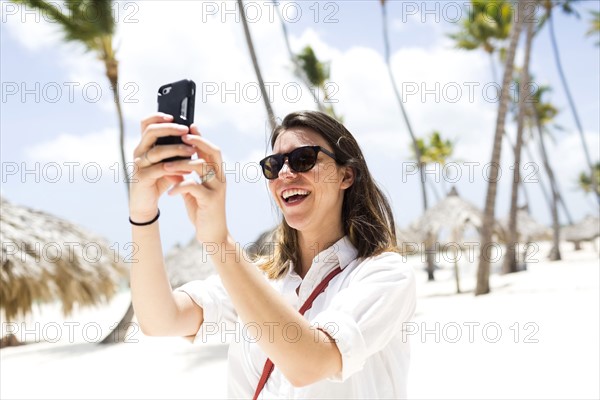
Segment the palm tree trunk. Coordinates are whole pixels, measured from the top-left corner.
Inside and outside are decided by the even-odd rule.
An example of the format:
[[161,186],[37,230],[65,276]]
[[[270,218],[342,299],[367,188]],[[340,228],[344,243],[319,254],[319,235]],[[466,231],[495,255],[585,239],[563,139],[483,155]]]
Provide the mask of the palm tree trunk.
[[[525,198],[526,202],[526,209],[529,213],[530,207],[530,199],[528,191],[523,180],[519,180],[519,186]],[[505,130],[504,133],[504,138],[509,145],[510,145],[511,149],[513,152],[513,154],[516,154],[516,146],[511,142],[509,137],[506,132]]]
[[509,94],[510,85],[513,75],[515,54],[523,24],[524,8],[523,2],[518,2],[518,17],[513,24],[509,46],[507,52],[502,84],[498,113],[492,150],[491,165],[496,167],[491,169],[487,190],[483,222],[481,232],[479,263],[477,274],[477,281],[475,295],[487,294],[490,290],[489,283],[491,248],[491,242],[495,219],[494,217],[498,175],[498,171],[501,159],[502,139],[510,95]]
[[[418,146],[416,137],[414,133],[407,114],[391,68],[390,59],[390,52],[388,31],[387,24],[387,16],[385,2],[381,2],[382,16],[383,32],[384,44],[385,58],[387,69],[392,86],[403,117],[413,144],[415,155],[417,159],[417,163],[419,164],[422,155]],[[423,206],[423,213],[428,209],[428,204],[425,183],[425,177],[423,169],[419,167],[420,175]]]
[[[420,181],[422,195],[423,213],[428,209],[428,203],[425,182],[425,174],[420,162],[422,156],[418,144],[403,103],[402,98],[394,77],[390,61],[390,51],[388,30],[387,23],[387,15],[385,1],[381,1],[384,47],[386,66],[391,83],[404,120],[413,144],[414,150],[417,160],[417,165],[419,165]],[[426,240],[426,252],[428,279],[430,281],[434,281],[435,260],[433,256],[433,250],[430,246],[430,240]]]
[[[547,191],[543,180],[541,174],[539,174],[536,170],[535,174],[535,178],[537,178],[537,182],[538,182],[544,198],[550,210],[552,200],[551,200],[549,195]],[[532,154],[529,145],[529,143],[525,143],[524,147],[530,160],[533,162],[535,159]],[[533,138],[533,133],[531,133],[531,137]],[[531,132],[531,127],[529,127],[529,128]]]
[[[585,138],[581,122],[573,99],[563,69],[555,33],[553,19],[552,10],[550,7],[547,12],[550,36],[555,60],[561,81],[563,87],[568,100],[569,106],[573,115],[579,134],[584,152],[585,158],[592,177],[594,176],[594,170],[593,165]],[[600,203],[600,191],[595,180],[592,180],[592,189],[596,194],[598,202]]]
[[533,23],[529,21],[526,24],[526,42],[524,62],[520,80],[521,84],[519,91],[517,126],[517,134],[514,152],[513,179],[512,185],[508,229],[508,234],[506,246],[506,253],[504,258],[503,273],[512,273],[518,271],[517,262],[516,247],[518,243],[517,218],[518,206],[518,189],[521,182],[520,170],[521,162],[521,154],[523,142],[523,135],[525,120],[525,116],[527,109],[525,104],[527,97],[529,85],[529,70],[533,33]]
[[490,60],[490,62],[492,73],[492,78],[495,84],[498,80],[497,78],[497,74],[496,67],[493,56],[493,52],[488,52]]
[[252,62],[264,102],[271,130],[274,130],[277,124],[275,116],[267,93],[258,62],[247,20],[244,9],[243,2],[242,0],[237,0],[237,3],[244,29],[245,37],[250,54]]
[[114,77],[108,76],[111,85],[114,89],[113,92],[113,96],[116,108],[118,118],[119,128],[119,143],[121,163],[123,175],[123,180],[125,184],[128,200],[129,198],[129,187],[127,166],[126,162],[125,147],[125,141],[124,122],[122,108],[120,101],[119,89],[118,86],[118,77]]
[[[113,90],[113,98],[117,111],[119,126],[119,141],[121,162],[123,174],[123,179],[126,186],[128,200],[129,198],[129,187],[127,167],[125,155],[124,141],[125,135],[123,114],[120,99],[118,79],[118,62],[112,55],[112,41],[104,43],[104,52],[106,71],[107,77]],[[131,300],[127,311],[115,327],[100,343],[106,344],[122,343],[125,339],[127,330],[130,325],[134,315]]]
[[[552,200],[546,189],[541,175],[536,173],[536,179],[537,177],[545,200],[547,204],[550,211],[552,207]],[[573,224],[573,220],[568,208],[559,190],[557,194],[559,203],[567,219],[568,224]],[[529,158],[534,161],[534,158],[528,145],[525,146]]]
[[440,195],[436,188],[435,187],[435,182],[431,181],[427,181],[430,187],[431,187],[431,191],[433,192],[434,196],[437,201],[440,201]]
[[560,248],[560,225],[558,215],[558,203],[559,193],[556,180],[548,159],[545,144],[543,130],[540,120],[535,112],[533,113],[538,130],[540,150],[544,167],[549,178],[552,197],[552,205],[551,210],[553,225],[553,244],[548,257],[552,261],[561,259]]
[[279,1],[273,0],[274,7],[277,11],[277,15],[280,20],[283,32],[285,42],[289,55],[290,59],[294,66],[294,73],[302,82],[306,87],[310,93],[311,93],[319,111],[326,112],[325,107],[322,102],[319,98],[315,90],[316,88],[312,87],[305,74],[303,70],[299,64],[294,53],[293,52],[289,41],[289,37],[286,24],[284,20],[281,15],[279,7]]

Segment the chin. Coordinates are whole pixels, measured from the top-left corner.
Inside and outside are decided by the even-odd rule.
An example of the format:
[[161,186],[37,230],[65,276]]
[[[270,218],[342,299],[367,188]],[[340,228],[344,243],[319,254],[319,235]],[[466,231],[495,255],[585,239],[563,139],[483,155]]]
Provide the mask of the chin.
[[296,216],[285,216],[284,214],[284,218],[288,226],[298,231],[301,231],[305,229],[308,224],[307,218],[303,218]]

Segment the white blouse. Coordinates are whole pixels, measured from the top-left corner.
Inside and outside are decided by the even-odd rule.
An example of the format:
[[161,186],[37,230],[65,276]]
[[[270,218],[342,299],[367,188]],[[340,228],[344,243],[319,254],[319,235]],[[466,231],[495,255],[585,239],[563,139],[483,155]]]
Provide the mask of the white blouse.
[[[312,325],[325,331],[335,340],[342,357],[342,371],[336,375],[304,387],[293,387],[276,366],[261,394],[260,399],[280,398],[297,399],[338,398],[406,398],[406,391],[410,352],[408,337],[403,331],[404,325],[414,314],[416,302],[415,278],[413,270],[399,254],[390,252],[364,259],[356,259],[357,251],[348,238],[344,237],[314,258],[310,269],[302,281],[291,265],[286,274],[277,280],[269,281],[297,310],[327,274],[340,265],[342,270],[329,284],[324,293],[318,296],[305,315]],[[195,342],[205,341],[211,337],[231,342],[228,355],[228,398],[252,398],[267,358],[255,340],[257,334],[268,335],[268,330],[251,323],[242,325],[218,274],[202,281],[192,281],[177,289],[188,294],[204,310],[204,322],[195,338]],[[292,326],[287,330],[288,340],[294,340],[298,331]],[[300,285],[299,295],[295,292]]]

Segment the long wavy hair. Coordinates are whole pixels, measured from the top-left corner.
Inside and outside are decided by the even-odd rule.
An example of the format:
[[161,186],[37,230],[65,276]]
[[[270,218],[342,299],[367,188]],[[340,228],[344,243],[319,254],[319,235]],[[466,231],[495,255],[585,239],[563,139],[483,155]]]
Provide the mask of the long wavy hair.
[[[341,123],[324,113],[313,111],[301,111],[288,114],[282,122],[272,132],[270,140],[272,149],[279,135],[290,129],[299,127],[312,129],[323,137],[333,149],[338,165],[353,167],[355,174],[354,183],[345,191],[342,208],[342,217],[344,232],[358,251],[358,258],[370,257],[389,251],[398,252],[393,214],[387,199],[372,177],[359,146],[352,134]],[[282,220],[275,231],[275,235],[263,245],[273,245],[270,254],[258,260],[258,264],[271,280],[279,278],[288,270],[290,261],[298,266],[299,260],[299,250],[297,230],[290,227],[282,216]]]

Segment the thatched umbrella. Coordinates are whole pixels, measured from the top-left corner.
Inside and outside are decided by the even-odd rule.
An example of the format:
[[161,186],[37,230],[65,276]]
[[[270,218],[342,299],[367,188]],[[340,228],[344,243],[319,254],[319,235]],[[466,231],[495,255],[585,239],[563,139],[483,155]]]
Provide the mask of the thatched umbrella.
[[260,234],[256,241],[247,246],[247,252],[249,256],[253,258],[265,256],[273,254],[274,249],[275,249],[277,233],[277,226],[267,230]]
[[47,213],[22,206],[17,206],[0,197],[0,241],[2,245],[2,256],[0,274],[0,307],[7,320],[31,312],[34,303],[50,302],[58,299],[62,304],[65,315],[69,314],[75,305],[95,305],[109,300],[117,291],[127,268],[118,260],[114,262],[115,254],[108,246],[105,240],[78,226]]
[[209,246],[203,246],[194,238],[185,246],[176,245],[168,252],[165,258],[166,270],[172,287],[176,288],[190,281],[197,280],[202,280],[216,273],[214,266],[211,260],[209,254],[211,250]]
[[[460,197],[455,187],[453,187],[446,198],[427,210],[423,215],[410,225],[410,228],[417,233],[422,238],[430,237],[435,242],[443,231],[449,232],[449,242],[455,243],[460,246],[459,240],[463,237],[465,231],[468,227],[472,227],[479,231],[483,223],[483,212],[478,208],[469,202]],[[460,292],[459,275],[457,261],[454,262],[457,292]],[[494,231],[498,232],[497,226]]]
[[[517,219],[518,241],[522,243],[526,243],[544,240],[551,240],[552,236],[552,230],[548,227],[539,223],[526,211],[526,206],[518,208],[517,213]],[[508,231],[508,225],[509,223],[508,216],[499,222],[502,231],[500,238],[502,242],[506,243],[506,235]]]
[[427,210],[421,217],[411,224],[411,228],[423,238],[432,233],[437,237],[442,231],[446,230],[449,232],[451,241],[456,241],[460,239],[466,229],[470,226],[478,230],[482,227],[483,221],[483,212],[478,208],[469,202],[460,197],[455,187],[453,187],[446,198]]
[[411,255],[418,250],[424,241],[424,239],[421,235],[421,233],[410,227],[402,228],[396,227],[396,235],[398,247],[403,255]]
[[592,241],[600,235],[600,220],[597,216],[589,215],[575,224],[567,226],[560,230],[565,241],[573,242],[576,250],[580,250],[580,243],[583,241]]

